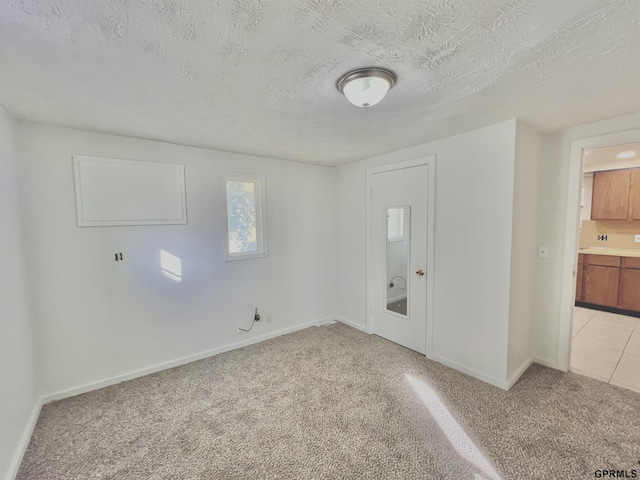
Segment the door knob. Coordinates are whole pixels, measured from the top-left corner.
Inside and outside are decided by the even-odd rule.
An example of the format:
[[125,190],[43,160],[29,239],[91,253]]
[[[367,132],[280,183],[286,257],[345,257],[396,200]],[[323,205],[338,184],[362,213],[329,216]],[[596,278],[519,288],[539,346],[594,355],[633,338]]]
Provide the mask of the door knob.
[[423,269],[419,269],[416,273],[416,275],[422,277],[420,276],[424,276],[425,273]]

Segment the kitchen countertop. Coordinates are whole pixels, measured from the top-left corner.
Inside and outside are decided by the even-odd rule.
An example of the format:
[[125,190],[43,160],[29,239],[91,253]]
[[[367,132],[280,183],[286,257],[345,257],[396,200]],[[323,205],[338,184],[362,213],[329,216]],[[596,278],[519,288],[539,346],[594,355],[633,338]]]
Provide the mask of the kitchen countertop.
[[597,247],[579,247],[578,253],[588,254],[603,255],[615,256],[628,257],[640,257],[640,249],[621,249],[617,248]]

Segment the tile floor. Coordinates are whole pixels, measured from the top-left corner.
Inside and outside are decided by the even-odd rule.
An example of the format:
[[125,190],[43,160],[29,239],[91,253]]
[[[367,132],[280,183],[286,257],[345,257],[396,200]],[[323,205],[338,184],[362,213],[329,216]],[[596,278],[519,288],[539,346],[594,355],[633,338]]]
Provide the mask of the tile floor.
[[601,380],[633,391],[640,392],[640,319],[632,317],[578,307],[575,307],[574,311],[570,368],[572,372]]

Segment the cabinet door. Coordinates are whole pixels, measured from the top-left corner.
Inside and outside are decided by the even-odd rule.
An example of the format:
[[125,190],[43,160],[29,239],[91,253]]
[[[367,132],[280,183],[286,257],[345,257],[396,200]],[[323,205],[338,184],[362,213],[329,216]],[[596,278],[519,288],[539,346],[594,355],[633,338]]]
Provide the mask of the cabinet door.
[[606,306],[616,307],[618,304],[618,291],[620,268],[597,265],[585,265],[584,269],[583,288],[583,301],[589,303]]
[[593,265],[607,266],[612,267],[621,267],[621,257],[610,255],[606,255],[590,254],[585,256],[584,264]]
[[576,277],[576,296],[575,300],[578,301],[582,301],[583,277],[583,267],[582,263],[577,264]]
[[620,307],[627,310],[640,311],[640,269],[623,268],[621,271],[620,292]]
[[630,182],[629,205],[629,214],[628,218],[631,220],[640,220],[640,169],[632,169],[631,172]]
[[640,269],[640,257],[623,257],[622,260],[622,264],[621,262],[622,267],[627,268]]
[[631,175],[629,169],[624,170],[604,171],[594,173],[594,178],[592,200],[592,220],[615,219],[627,219],[629,210],[629,191]]

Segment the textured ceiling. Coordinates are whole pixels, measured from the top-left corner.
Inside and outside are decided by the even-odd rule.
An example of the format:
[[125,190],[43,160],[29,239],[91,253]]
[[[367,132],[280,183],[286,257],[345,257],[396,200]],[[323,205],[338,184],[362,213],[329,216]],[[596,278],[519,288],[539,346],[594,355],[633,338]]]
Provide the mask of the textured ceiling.
[[[0,102],[17,118],[218,149],[328,165],[339,164],[413,145],[511,118],[520,118],[545,132],[640,110],[640,0],[145,0],[0,0]],[[366,66],[385,66],[398,73],[399,83],[380,104],[368,110],[354,107],[335,89],[335,81],[348,70]]]

